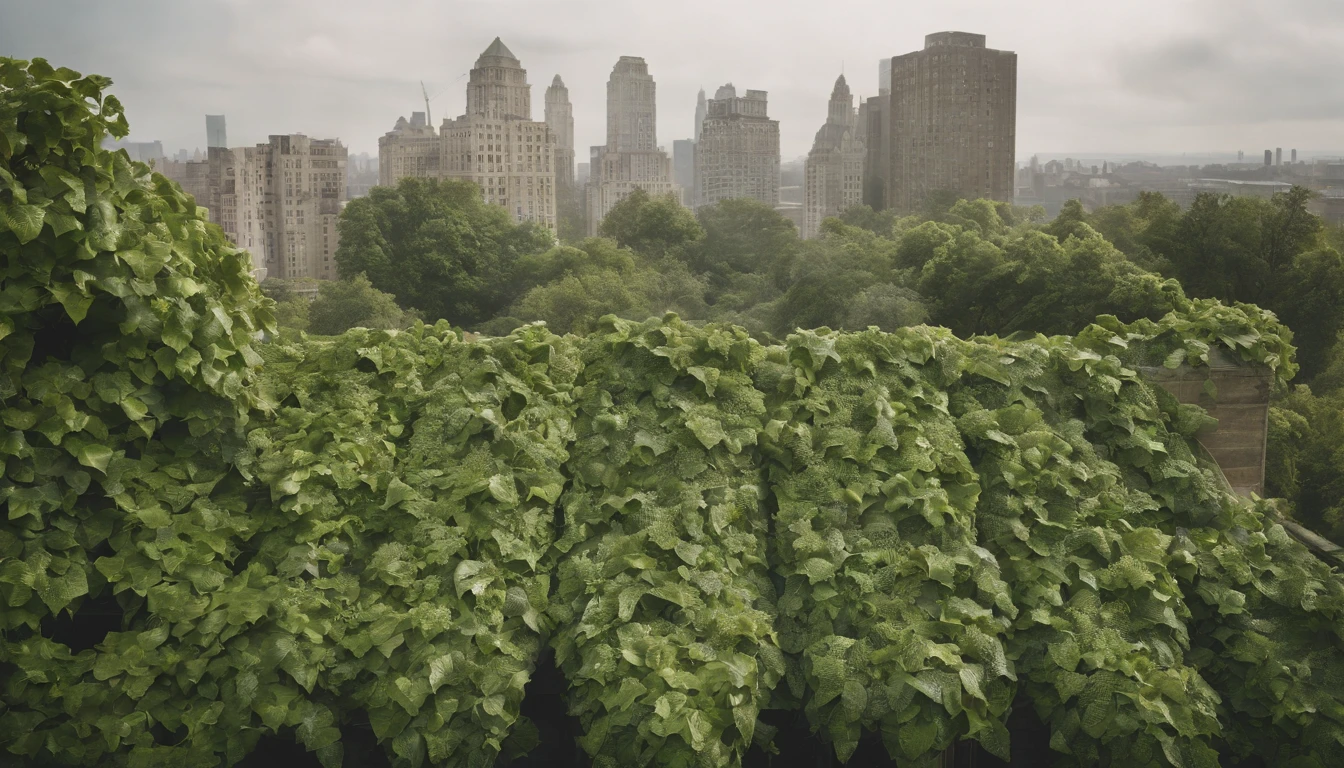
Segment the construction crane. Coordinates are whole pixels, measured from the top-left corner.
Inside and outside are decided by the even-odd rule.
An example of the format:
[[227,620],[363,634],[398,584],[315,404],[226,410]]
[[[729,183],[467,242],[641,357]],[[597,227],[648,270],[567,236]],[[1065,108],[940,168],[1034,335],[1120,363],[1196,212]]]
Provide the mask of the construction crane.
[[431,127],[433,126],[432,117],[430,111],[430,99],[424,84],[422,80],[420,82],[422,89],[422,94],[424,97],[426,109],[426,124]]

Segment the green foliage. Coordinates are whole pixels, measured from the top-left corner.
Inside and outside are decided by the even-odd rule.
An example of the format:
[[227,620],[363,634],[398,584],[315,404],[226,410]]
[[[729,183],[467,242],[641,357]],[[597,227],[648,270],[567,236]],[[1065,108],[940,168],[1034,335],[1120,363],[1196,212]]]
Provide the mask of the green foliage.
[[340,276],[347,278],[364,273],[376,289],[395,295],[403,307],[420,311],[428,320],[445,319],[457,325],[470,325],[492,318],[511,301],[514,282],[519,279],[517,264],[523,256],[545,250],[553,244],[552,235],[535,225],[515,225],[503,208],[485,203],[477,186],[467,181],[406,178],[393,187],[374,187],[368,196],[351,201],[341,213],[340,242],[336,255]]
[[689,210],[671,193],[654,197],[638,187],[615,205],[601,222],[599,234],[635,251],[653,257],[661,257],[676,249],[682,248],[702,238],[705,233]]
[[[177,186],[121,153],[101,150],[103,136],[124,137],[127,127],[116,99],[102,94],[110,81],[31,61],[0,59],[0,384],[4,478],[0,491],[8,515],[0,527],[0,672],[4,677],[0,747],[22,761],[109,764],[109,753],[134,754],[140,764],[202,764],[201,755],[228,752],[240,758],[261,728],[260,716],[246,706],[226,708],[239,686],[234,668],[220,659],[224,641],[236,631],[227,619],[253,609],[226,605],[232,563],[258,524],[248,516],[243,489],[253,463],[242,436],[257,403],[255,338],[273,319],[249,272],[249,256],[234,247]],[[121,627],[96,648],[74,652],[49,636],[54,618],[79,613],[97,599],[120,609]]]
[[353,277],[335,281],[325,281],[320,285],[318,295],[307,309],[307,331],[320,335],[336,335],[355,327],[385,330],[403,328],[413,323],[413,313],[404,312],[398,305],[394,296],[375,289],[363,273]]
[[551,626],[547,612],[551,578],[546,563],[555,533],[551,510],[566,480],[560,471],[572,439],[570,393],[579,362],[571,344],[535,326],[510,337],[465,344],[445,324],[398,333],[357,329],[332,340],[284,346],[274,351],[266,369],[268,395],[281,404],[264,426],[248,436],[258,455],[259,479],[270,491],[270,502],[253,510],[266,532],[244,576],[261,587],[254,598],[286,607],[251,625],[236,651],[286,642],[291,652],[279,670],[244,666],[238,671],[266,681],[285,671],[314,698],[326,702],[340,723],[354,710],[364,710],[376,736],[406,765],[490,766],[517,721],[526,684]]
[[1299,186],[1268,199],[1235,197],[1202,193],[1185,212],[1157,194],[1145,195],[1131,205],[1103,209],[1088,217],[1077,211],[1075,227],[1090,223],[1138,264],[1178,279],[1188,295],[1220,299],[1225,303],[1250,302],[1273,312],[1294,331],[1305,375],[1313,376],[1325,368],[1327,354],[1344,325],[1344,257],[1330,239],[1321,221],[1308,210],[1313,193]]
[[668,259],[654,264],[608,239],[594,238],[579,242],[578,247],[561,246],[541,255],[522,260],[521,270],[537,283],[510,307],[510,317],[482,328],[494,333],[526,322],[543,321],[555,332],[584,334],[595,328],[600,318],[609,314],[640,320],[672,311],[694,315],[703,313],[704,285],[679,262]]
[[637,325],[609,318],[583,345],[584,368],[578,380],[576,438],[569,470],[571,485],[561,500],[565,521],[553,614],[560,628],[555,641],[558,661],[573,686],[571,708],[587,730],[581,743],[601,768],[649,764],[678,767],[738,765],[757,728],[757,717],[784,670],[783,657],[773,638],[773,593],[765,549],[768,528],[762,472],[754,448],[766,409],[748,374],[765,353],[738,328],[692,328],[674,318]]
[[281,332],[300,332],[308,330],[310,300],[296,292],[297,281],[273,280],[265,280],[260,287],[264,294],[275,302],[274,311],[276,325]]
[[844,335],[810,332],[790,336],[758,376],[772,391],[770,420],[762,437],[777,505],[774,548],[777,573],[786,580],[779,602],[781,645],[790,655],[789,693],[804,701],[809,720],[833,743],[838,758],[848,760],[865,729],[880,729],[890,754],[908,765],[930,765],[957,736],[975,737],[1006,760],[1009,740],[1004,722],[1016,678],[1000,639],[1016,612],[992,556],[975,546],[974,513],[980,489],[948,405],[947,388],[955,383],[959,355],[947,331],[922,328],[889,335],[873,331]]

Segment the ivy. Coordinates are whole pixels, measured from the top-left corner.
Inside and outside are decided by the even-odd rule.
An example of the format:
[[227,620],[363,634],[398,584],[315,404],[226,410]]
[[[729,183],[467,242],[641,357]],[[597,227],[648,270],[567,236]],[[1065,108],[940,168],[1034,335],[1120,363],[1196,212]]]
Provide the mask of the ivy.
[[758,732],[757,717],[784,671],[784,658],[775,640],[773,597],[766,547],[768,525],[764,481],[755,448],[766,406],[748,374],[765,352],[739,328],[693,328],[671,317],[638,325],[610,318],[583,343],[583,368],[577,389],[576,441],[567,471],[572,483],[561,500],[566,530],[557,545],[559,582],[552,612],[561,628],[555,640],[557,659],[573,687],[571,709],[587,730],[581,742],[598,766],[736,766]]

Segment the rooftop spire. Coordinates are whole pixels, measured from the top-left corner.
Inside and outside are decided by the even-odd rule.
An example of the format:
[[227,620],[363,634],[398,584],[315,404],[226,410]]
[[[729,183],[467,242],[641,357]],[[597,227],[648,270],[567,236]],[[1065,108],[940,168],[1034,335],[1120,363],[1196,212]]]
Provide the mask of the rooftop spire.
[[500,37],[496,37],[487,49],[480,56],[495,56],[518,60],[502,41]]

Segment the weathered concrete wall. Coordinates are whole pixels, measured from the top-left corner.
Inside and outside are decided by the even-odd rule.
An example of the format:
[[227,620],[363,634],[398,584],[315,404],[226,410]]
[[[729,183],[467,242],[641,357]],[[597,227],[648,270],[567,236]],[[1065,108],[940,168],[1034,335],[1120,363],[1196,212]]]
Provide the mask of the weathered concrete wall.
[[[1142,368],[1142,374],[1175,396],[1180,402],[1200,405],[1218,422],[1217,426],[1201,431],[1197,437],[1221,467],[1229,482],[1238,493],[1263,495],[1268,418],[1272,374],[1267,368],[1240,364],[1225,357],[1218,357],[1210,367]],[[1211,397],[1206,389],[1205,382],[1211,380],[1216,390],[1216,397]]]

